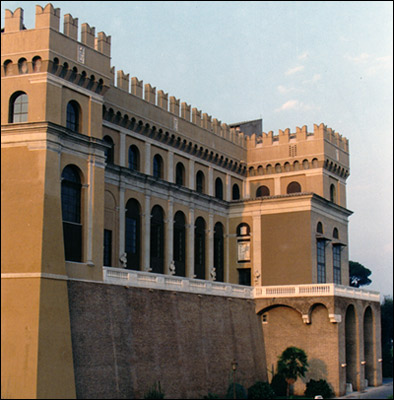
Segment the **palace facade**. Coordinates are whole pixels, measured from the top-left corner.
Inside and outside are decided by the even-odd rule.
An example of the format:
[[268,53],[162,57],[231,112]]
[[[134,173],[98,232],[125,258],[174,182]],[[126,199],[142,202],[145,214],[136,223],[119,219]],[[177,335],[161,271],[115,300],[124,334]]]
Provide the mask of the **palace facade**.
[[[337,394],[382,383],[380,339],[380,294],[349,288],[348,253],[348,219],[351,214],[346,205],[346,180],[349,175],[349,140],[323,124],[315,125],[310,133],[305,125],[295,131],[262,132],[261,120],[226,124],[141,80],[111,66],[111,37],[83,22],[78,41],[78,19],[66,14],[60,31],[60,11],[49,4],[44,9],[37,5],[35,29],[25,29],[22,9],[6,12],[2,40],[2,106],[1,111],[2,181],[2,395],[8,398],[70,398],[101,395],[91,390],[84,356],[102,351],[81,346],[76,316],[83,312],[85,301],[75,287],[131,288],[156,295],[174,293],[191,296],[207,296],[218,304],[225,298],[252,303],[258,324],[253,327],[263,339],[261,352],[249,355],[265,361],[260,370],[263,377],[282,351],[291,344],[305,349],[311,361],[310,378],[326,378]],[[127,395],[141,396],[143,389],[135,382]],[[196,398],[196,393],[178,392],[173,388],[173,396]],[[94,315],[104,304],[97,300],[88,315]],[[113,398],[123,398],[119,384]],[[209,314],[213,305],[199,310]],[[107,330],[105,323],[93,330]],[[245,358],[245,370],[252,367]],[[206,341],[216,340],[207,333]],[[137,356],[133,365],[143,362]]]

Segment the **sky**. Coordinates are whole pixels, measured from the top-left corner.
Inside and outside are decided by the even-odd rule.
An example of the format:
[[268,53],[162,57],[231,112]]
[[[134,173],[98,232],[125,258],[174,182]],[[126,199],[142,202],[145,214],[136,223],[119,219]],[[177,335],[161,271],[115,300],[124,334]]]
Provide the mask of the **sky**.
[[[393,5],[390,1],[309,2],[253,1],[232,2],[204,1],[161,2],[145,1],[113,1],[109,2],[53,1],[53,7],[61,9],[60,28],[62,32],[63,16],[68,13],[79,20],[79,27],[85,22],[96,29],[96,34],[102,31],[111,36],[111,64],[117,70],[121,70],[189,104],[227,124],[262,118],[264,132],[289,128],[294,133],[297,126],[307,125],[309,131],[313,131],[313,125],[323,123],[350,140],[350,176],[347,181],[347,208],[355,213],[349,218],[349,258],[362,264],[372,271],[371,278],[373,283],[364,289],[380,291],[382,295],[393,295]],[[1,1],[1,26],[4,27],[4,9],[24,8],[24,22],[28,30],[34,28],[36,4],[45,6],[48,2],[32,1]]]

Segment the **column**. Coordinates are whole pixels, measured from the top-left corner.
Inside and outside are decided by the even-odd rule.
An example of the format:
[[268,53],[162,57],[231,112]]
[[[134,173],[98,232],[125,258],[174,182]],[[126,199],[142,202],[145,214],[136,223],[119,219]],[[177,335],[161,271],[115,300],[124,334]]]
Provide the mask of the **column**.
[[167,162],[168,166],[167,171],[167,181],[171,183],[173,183],[175,182],[174,175],[174,154],[172,151],[168,151],[168,158]]
[[281,193],[281,186],[280,177],[274,177],[274,187],[275,195],[280,195]]
[[229,221],[227,218],[225,223],[224,242],[225,249],[224,254],[225,258],[224,267],[224,282],[230,282],[230,269],[229,248],[229,236],[230,238],[229,229]]
[[143,268],[146,272],[151,270],[150,265],[150,225],[151,221],[150,198],[150,194],[145,194],[145,210],[143,215],[144,221],[144,226],[145,230],[144,235],[144,253]]
[[126,135],[124,132],[120,132],[120,154],[119,163],[121,167],[126,167],[126,148],[125,150],[126,144]]
[[[145,142],[145,162],[144,173],[147,175],[151,175],[151,144],[147,142]],[[150,210],[149,213],[150,215]]]
[[247,179],[246,178],[243,182],[243,197],[246,199],[250,198],[250,185]]
[[93,200],[94,192],[94,156],[89,156],[88,169],[88,184],[87,190],[88,194],[87,199],[87,254],[86,261],[88,266],[94,266],[93,261],[93,236],[92,238],[93,230],[93,210],[94,198]]
[[121,182],[121,186],[119,188],[119,209],[118,207],[119,213],[119,254],[117,258],[117,262],[119,265],[119,259],[125,252],[125,216],[126,212],[125,205],[125,188],[123,184]]
[[195,234],[194,229],[194,208],[190,208],[189,211],[189,222],[187,225],[188,230],[187,231],[187,242],[186,246],[187,252],[186,275],[186,276],[190,278],[194,278],[194,238]]
[[188,185],[191,190],[195,190],[196,189],[195,184],[196,181],[195,176],[195,164],[194,160],[190,159],[189,160],[189,180]]
[[174,215],[173,208],[173,200],[171,196],[168,201],[167,212],[167,217],[165,221],[166,222],[165,233],[166,252],[165,257],[164,273],[169,275],[169,266],[173,259],[173,236],[174,228],[173,213]]
[[262,261],[261,250],[261,246],[262,241],[261,234],[261,216],[260,212],[258,212],[253,214],[252,238],[253,244],[253,269],[251,278],[255,285],[260,286],[262,285],[262,266],[261,259]]

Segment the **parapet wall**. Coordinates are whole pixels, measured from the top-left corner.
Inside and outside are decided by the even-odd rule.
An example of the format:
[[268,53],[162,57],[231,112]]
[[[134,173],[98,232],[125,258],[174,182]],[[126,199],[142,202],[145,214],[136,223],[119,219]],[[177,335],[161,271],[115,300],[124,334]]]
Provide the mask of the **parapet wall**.
[[203,398],[209,392],[224,395],[232,378],[231,364],[234,359],[238,364],[236,381],[248,388],[258,380],[267,381],[264,342],[259,318],[256,314],[253,300],[240,299],[157,290],[144,289],[97,283],[68,281],[71,327],[77,398],[141,398],[155,383],[160,382],[166,398],[192,399]]

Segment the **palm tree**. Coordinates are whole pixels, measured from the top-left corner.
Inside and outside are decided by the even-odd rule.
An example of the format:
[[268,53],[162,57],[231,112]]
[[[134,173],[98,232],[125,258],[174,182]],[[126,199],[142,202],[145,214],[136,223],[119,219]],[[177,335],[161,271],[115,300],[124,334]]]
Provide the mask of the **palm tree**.
[[303,350],[296,347],[289,347],[285,349],[279,358],[278,363],[278,373],[282,375],[285,379],[287,383],[287,395],[289,397],[290,385],[294,384],[298,377],[304,377],[306,372],[308,369],[307,355]]

